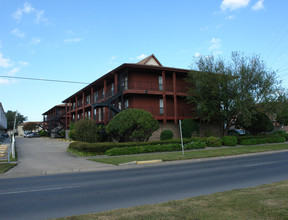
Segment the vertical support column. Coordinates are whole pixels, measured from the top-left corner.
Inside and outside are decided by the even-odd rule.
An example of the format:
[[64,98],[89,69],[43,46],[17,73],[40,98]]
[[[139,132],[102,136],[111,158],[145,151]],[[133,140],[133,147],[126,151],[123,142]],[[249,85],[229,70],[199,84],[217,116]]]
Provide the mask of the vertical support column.
[[[72,105],[71,107],[72,104],[70,99],[69,102],[69,111],[68,115],[69,119],[68,118],[69,122],[69,127],[70,127],[72,115],[71,113],[71,109]],[[66,112],[66,114],[67,114],[67,113]]]
[[90,103],[91,107],[90,114],[91,120],[94,120],[94,111],[93,113],[94,110],[92,106],[93,102],[94,104],[94,99],[93,94],[94,96],[94,90],[92,86],[91,88]]
[[[103,110],[104,117],[102,116],[105,126],[107,122],[107,107],[104,107],[104,112]],[[103,100],[106,100],[106,94],[107,90],[106,92],[107,87],[107,83],[105,78],[104,81],[104,88],[103,86],[104,91],[104,95]]]
[[177,110],[177,96],[176,91],[177,93],[177,89],[176,85],[177,85],[176,81],[177,77],[176,79],[176,74],[177,73],[173,72],[173,89],[174,105],[174,122],[176,125],[178,121],[177,120],[178,113]]
[[164,115],[164,119],[163,121],[165,125],[167,121],[167,112],[166,97],[166,84],[165,71],[162,71],[163,88],[163,107],[164,113],[163,111]]
[[65,130],[69,129],[68,128],[67,114],[68,111],[67,106],[68,105],[66,101],[65,106]]
[[78,98],[76,95],[75,100],[75,122],[79,121],[78,120]]
[[118,92],[118,74],[115,73],[114,76],[114,89],[116,95]]
[[85,117],[85,96],[83,91],[82,93],[82,118],[84,121]]

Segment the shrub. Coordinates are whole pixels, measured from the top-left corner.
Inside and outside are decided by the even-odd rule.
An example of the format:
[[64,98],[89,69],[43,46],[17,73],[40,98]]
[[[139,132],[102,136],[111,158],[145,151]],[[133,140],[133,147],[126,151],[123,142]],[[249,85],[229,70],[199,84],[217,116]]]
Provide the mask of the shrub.
[[[110,142],[96,143],[92,143],[74,142],[70,143],[69,148],[69,149],[73,149],[76,151],[89,152],[93,152],[98,155],[104,154],[107,150],[114,148],[134,147],[137,146],[145,146],[149,145],[152,146],[159,145],[180,144],[182,140],[178,139],[171,139],[169,140],[158,141],[144,142]],[[189,139],[185,138],[183,139],[183,143],[186,144],[193,142],[204,142],[204,146],[207,138],[199,137],[194,137]]]
[[92,120],[88,119],[84,119],[79,121],[75,124],[73,129],[69,132],[69,137],[73,140],[79,141],[82,142],[87,142],[92,143],[97,142],[98,138],[98,129],[99,131],[97,124]]
[[211,136],[212,137],[208,137],[206,143],[208,147],[221,147],[222,145],[222,140],[219,138]]
[[286,138],[282,136],[277,136],[279,137],[274,137],[266,138],[266,142],[269,143],[282,143],[286,141]]
[[181,124],[182,132],[183,139],[184,138],[189,138],[193,136],[194,135],[198,136],[199,134],[199,124],[193,120],[191,119],[184,119]]
[[224,136],[222,139],[223,145],[226,146],[236,146],[238,142],[238,140],[236,136],[232,136],[228,135],[230,136]]
[[133,141],[148,141],[153,132],[159,128],[158,120],[154,119],[152,114],[142,109],[126,109],[115,116],[109,123],[106,130],[108,134],[109,134],[115,139],[121,142],[128,141],[128,142]]
[[160,139],[163,140],[168,140],[173,138],[173,132],[170,130],[163,130],[160,135]]
[[240,144],[243,145],[252,145],[263,144],[267,143],[266,140],[266,138],[253,138],[249,139],[244,139],[240,141]]
[[288,134],[285,132],[287,131],[281,130],[275,130],[273,133],[273,134],[278,135]]
[[[163,152],[178,151],[182,150],[181,144],[177,143],[173,144],[167,144],[159,145],[161,144],[155,145],[138,146],[130,147],[114,148],[107,151],[106,154],[107,155],[111,156],[122,155],[139,154],[144,153]],[[198,149],[205,148],[205,143],[201,142],[192,142],[185,145],[184,146],[185,149]]]

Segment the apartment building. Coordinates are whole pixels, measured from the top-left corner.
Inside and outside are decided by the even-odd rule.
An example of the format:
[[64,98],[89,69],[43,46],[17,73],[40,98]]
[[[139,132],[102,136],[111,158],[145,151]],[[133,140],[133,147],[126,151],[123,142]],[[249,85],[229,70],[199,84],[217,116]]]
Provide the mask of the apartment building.
[[7,128],[7,121],[6,114],[3,107],[1,101],[0,103],[0,130],[6,130]]
[[[193,118],[194,114],[191,107],[185,99],[187,95],[188,86],[184,79],[189,70],[168,67],[164,67],[154,55],[152,55],[135,64],[125,63],[114,69],[64,100],[65,106],[65,128],[68,129],[71,122],[76,122],[81,119],[88,118],[92,119],[100,124],[107,124],[116,114],[125,109],[130,108],[134,108],[143,109],[149,111],[160,123],[165,124],[170,123],[177,124],[179,119]],[[49,112],[43,114],[49,115]],[[49,117],[45,119],[47,121]]]

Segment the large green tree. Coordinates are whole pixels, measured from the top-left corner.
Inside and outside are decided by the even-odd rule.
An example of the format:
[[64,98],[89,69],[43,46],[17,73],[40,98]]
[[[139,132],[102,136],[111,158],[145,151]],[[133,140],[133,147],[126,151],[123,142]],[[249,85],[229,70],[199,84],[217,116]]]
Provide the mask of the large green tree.
[[188,102],[193,103],[198,113],[199,120],[207,122],[220,121],[225,125],[223,130],[224,136],[231,126],[235,125],[241,114],[241,121],[247,126],[252,125],[253,116],[257,107],[261,106],[261,110],[264,112],[269,110],[268,105],[278,98],[278,92],[280,85],[276,79],[276,73],[266,67],[265,63],[256,55],[248,57],[238,52],[232,52],[231,58],[231,62],[225,62],[222,58],[215,59],[213,55],[209,56],[200,56],[195,58],[195,66],[196,71],[190,71],[187,76],[187,82],[190,83],[190,88]]
[[18,125],[26,121],[27,119],[28,118],[24,116],[19,113],[20,112],[8,110],[6,113],[7,123],[7,129],[13,129],[15,117],[16,115],[16,129]]

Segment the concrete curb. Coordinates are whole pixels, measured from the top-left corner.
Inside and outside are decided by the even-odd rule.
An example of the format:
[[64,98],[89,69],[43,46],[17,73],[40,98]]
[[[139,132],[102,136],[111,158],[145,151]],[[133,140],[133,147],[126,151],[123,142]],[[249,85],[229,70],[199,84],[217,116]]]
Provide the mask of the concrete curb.
[[163,161],[160,159],[158,160],[154,160],[140,161],[134,161],[126,163],[119,164],[118,166],[122,166],[133,165],[150,164],[155,163],[159,163]]

